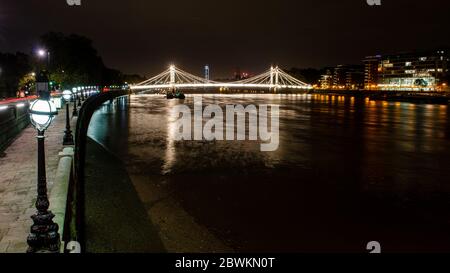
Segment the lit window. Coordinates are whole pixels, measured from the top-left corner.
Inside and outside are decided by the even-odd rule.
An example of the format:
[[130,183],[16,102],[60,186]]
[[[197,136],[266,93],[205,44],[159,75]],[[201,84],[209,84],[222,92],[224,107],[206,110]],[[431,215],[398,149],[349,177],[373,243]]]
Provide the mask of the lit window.
[[407,66],[412,66],[412,62],[407,62],[406,61],[405,66],[409,67]]
[[427,61],[427,57],[422,57],[418,60],[423,61]]

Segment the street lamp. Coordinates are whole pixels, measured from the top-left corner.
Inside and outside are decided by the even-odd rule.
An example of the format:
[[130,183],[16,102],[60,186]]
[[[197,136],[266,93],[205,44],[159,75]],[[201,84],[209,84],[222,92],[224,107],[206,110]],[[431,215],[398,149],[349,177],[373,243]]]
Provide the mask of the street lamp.
[[51,100],[45,99],[44,100],[42,96],[33,102],[30,106],[30,114],[31,122],[36,129],[41,132],[45,131],[53,120],[54,116],[58,114],[55,104]]
[[81,107],[81,87],[78,87],[78,91],[77,95],[78,101],[78,106]]
[[50,204],[48,199],[46,174],[44,133],[54,118],[58,113],[55,106],[50,100],[50,93],[48,89],[48,79],[46,75],[41,72],[37,80],[37,92],[40,96],[30,106],[30,117],[32,125],[37,129],[38,133],[37,137],[38,147],[38,172],[37,191],[38,195],[35,205],[38,212],[31,217],[33,221],[27,240],[29,247],[27,253],[46,252],[59,252],[60,244],[60,236],[58,232],[59,226],[53,222],[54,214],[48,210]]
[[77,117],[78,116],[77,103],[77,89],[75,88],[72,89],[73,99],[73,110],[72,115],[73,117]]
[[49,69],[50,63],[50,52],[48,50],[42,49],[38,49],[37,52],[38,57],[41,58],[47,57],[47,69]]
[[55,97],[51,99],[55,106],[57,110],[61,109],[62,107],[62,101],[61,97]]
[[44,51],[46,50],[40,49],[38,50],[38,54],[40,57],[44,57],[46,52]]
[[70,126],[69,106],[69,103],[72,96],[72,92],[68,90],[64,90],[66,91],[63,91],[63,97],[65,101],[66,107],[66,127],[65,134],[63,140],[63,145],[74,145],[74,141],[72,133]]

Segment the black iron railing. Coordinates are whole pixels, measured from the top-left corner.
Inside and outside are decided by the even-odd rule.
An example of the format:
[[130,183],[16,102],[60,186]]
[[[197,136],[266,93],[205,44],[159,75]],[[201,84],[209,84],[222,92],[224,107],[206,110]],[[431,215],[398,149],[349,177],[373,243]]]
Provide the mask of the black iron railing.
[[79,242],[81,246],[81,250],[85,249],[85,232],[84,228],[85,216],[85,171],[87,136],[89,125],[92,117],[96,110],[104,103],[108,101],[111,101],[119,97],[130,95],[130,90],[111,90],[113,91],[98,94],[90,97],[85,101],[79,111],[75,134],[75,139],[74,178],[69,189],[68,204],[71,209],[68,216],[70,223],[67,230],[70,240]]

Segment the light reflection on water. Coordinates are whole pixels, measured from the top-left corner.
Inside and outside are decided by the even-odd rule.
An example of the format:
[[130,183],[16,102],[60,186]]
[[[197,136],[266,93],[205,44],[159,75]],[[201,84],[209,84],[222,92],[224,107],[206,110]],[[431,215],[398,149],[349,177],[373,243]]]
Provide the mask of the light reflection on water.
[[[228,104],[280,104],[280,147],[274,152],[260,152],[260,143],[251,141],[174,141],[173,106],[179,103],[188,104],[193,110],[193,98],[189,95],[185,101],[169,100],[157,95],[132,95],[130,104],[119,107],[104,105],[92,119],[89,135],[119,156],[132,173],[151,177],[151,183],[162,183],[176,192],[187,210],[201,223],[217,232],[219,236],[231,240],[236,248],[244,250],[285,250],[338,249],[355,250],[367,241],[377,239],[386,241],[395,251],[410,243],[412,249],[437,250],[450,246],[450,236],[439,229],[449,226],[450,215],[448,211],[450,190],[450,144],[449,107],[444,105],[428,105],[370,100],[341,96],[297,94],[233,95],[203,95],[203,106],[213,102],[223,107]],[[210,216],[209,209],[227,216],[223,221]],[[272,221],[263,221],[264,215],[270,215]],[[236,230],[235,234],[228,234],[225,230]],[[265,242],[263,246],[258,243],[263,237]],[[236,213],[251,212],[253,216]]]
[[176,103],[175,99],[168,102],[167,117],[167,128],[166,149],[163,168],[162,169],[162,174],[166,174],[170,173],[176,160],[176,156],[175,137],[177,128],[176,125],[177,114],[174,107]]

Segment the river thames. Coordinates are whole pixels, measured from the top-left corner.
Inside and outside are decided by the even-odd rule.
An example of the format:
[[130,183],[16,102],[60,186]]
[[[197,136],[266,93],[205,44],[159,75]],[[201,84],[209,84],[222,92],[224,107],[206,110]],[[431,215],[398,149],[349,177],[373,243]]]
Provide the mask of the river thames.
[[[183,103],[193,109],[193,95],[188,95],[186,100],[169,100],[159,95],[132,95],[129,100],[104,105],[94,114],[88,134],[95,141],[88,152],[95,153],[93,146],[99,144],[124,171],[119,175],[95,182],[107,187],[122,175],[130,185],[130,195],[135,194],[139,204],[146,213],[128,217],[143,217],[134,223],[131,219],[129,225],[141,225],[139,221],[148,222],[160,246],[154,251],[185,252],[215,252],[226,251],[249,252],[367,252],[366,243],[378,240],[384,252],[421,252],[450,251],[450,111],[448,106],[377,101],[341,96],[317,95],[279,95],[271,94],[249,95],[218,95],[203,95],[203,106],[214,103],[224,107],[229,104],[274,104],[280,106],[279,149],[271,152],[261,152],[259,141],[175,141],[173,134],[174,123],[171,112],[175,105]],[[121,189],[107,194],[97,188],[95,195],[87,193],[88,208],[99,199],[108,200],[113,193],[120,203]],[[103,166],[92,158],[88,166],[93,174]],[[119,242],[112,251],[121,251]],[[96,241],[94,234],[89,240]],[[145,244],[153,244],[151,239]]]

